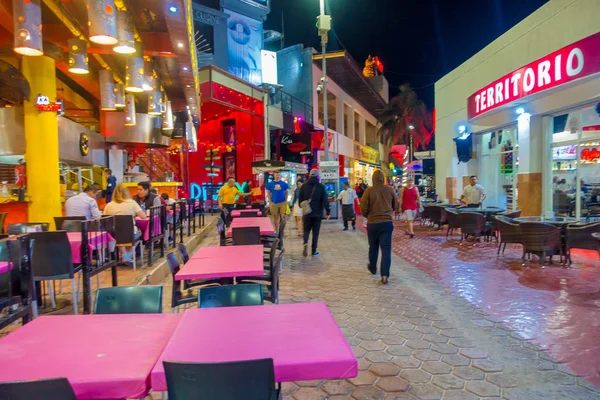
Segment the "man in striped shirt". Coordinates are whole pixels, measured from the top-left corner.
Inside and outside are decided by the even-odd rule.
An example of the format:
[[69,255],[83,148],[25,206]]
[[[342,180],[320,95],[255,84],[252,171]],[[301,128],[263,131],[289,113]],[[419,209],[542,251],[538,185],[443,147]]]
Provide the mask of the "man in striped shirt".
[[96,201],[96,197],[100,190],[95,185],[88,185],[83,192],[68,199],[65,203],[65,210],[66,216],[74,216],[83,217],[88,220],[101,218],[101,214]]

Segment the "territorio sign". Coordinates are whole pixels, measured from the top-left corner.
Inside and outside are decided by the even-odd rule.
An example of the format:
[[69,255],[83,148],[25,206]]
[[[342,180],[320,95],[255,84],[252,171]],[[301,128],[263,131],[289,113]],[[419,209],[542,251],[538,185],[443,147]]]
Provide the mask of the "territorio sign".
[[600,32],[563,48],[537,60],[493,82],[476,92],[468,98],[467,110],[469,119],[474,118],[498,107],[533,94],[579,79],[595,74],[600,72]]

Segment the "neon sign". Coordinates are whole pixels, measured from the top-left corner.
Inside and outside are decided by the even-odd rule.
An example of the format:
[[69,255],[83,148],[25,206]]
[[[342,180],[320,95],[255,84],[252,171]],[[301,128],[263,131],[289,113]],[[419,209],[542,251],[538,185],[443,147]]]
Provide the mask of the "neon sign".
[[600,151],[596,148],[587,148],[582,150],[581,155],[581,159],[585,161],[592,162],[594,162],[600,159]]
[[36,106],[39,112],[44,112],[48,111],[60,113],[61,115],[64,114],[63,103],[62,101],[58,101],[53,103],[50,102],[48,97],[40,94],[36,98]]

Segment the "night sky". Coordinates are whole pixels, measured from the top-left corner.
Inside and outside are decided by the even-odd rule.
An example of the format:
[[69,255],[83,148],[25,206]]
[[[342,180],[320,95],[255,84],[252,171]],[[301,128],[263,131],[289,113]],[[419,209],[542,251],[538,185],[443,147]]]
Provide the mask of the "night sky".
[[[422,100],[431,108],[434,104],[434,82],[466,60],[548,1],[544,0],[326,0],[330,7],[329,12],[332,16],[334,32],[330,32],[328,50],[348,50],[362,68],[365,58],[370,54],[379,56],[385,67],[384,74],[389,82],[392,96],[400,84],[407,82],[414,87]],[[320,42],[315,25],[315,19],[319,12],[319,0],[272,0],[271,11],[265,24],[265,29],[281,30],[282,9],[285,29],[285,46],[301,43],[321,51]]]

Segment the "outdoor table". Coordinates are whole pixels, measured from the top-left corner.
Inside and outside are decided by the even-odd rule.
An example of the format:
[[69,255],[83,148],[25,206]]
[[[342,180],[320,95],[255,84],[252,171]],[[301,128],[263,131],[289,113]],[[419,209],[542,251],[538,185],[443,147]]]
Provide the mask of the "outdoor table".
[[236,209],[232,211],[231,212],[231,216],[234,217],[240,217],[242,213],[251,212],[256,212],[258,216],[262,215],[262,212],[258,209],[248,208],[250,209]]
[[207,248],[204,256],[193,257],[186,263],[181,268],[175,276],[175,280],[211,279],[220,278],[230,278],[240,276],[262,276],[264,272],[263,254],[264,248],[262,245],[248,245],[244,246],[223,246]]
[[[9,268],[9,264],[8,262],[0,261],[0,274],[4,274],[4,273],[8,272]],[[14,268],[12,264],[11,265],[11,270]]]
[[0,381],[6,382],[66,377],[72,386],[78,399],[110,399],[143,398],[147,395],[150,388],[149,376],[159,357],[181,318],[178,314],[131,314],[127,315],[83,315],[45,316],[39,317],[0,340]]
[[248,227],[258,226],[260,229],[260,235],[271,235],[275,234],[275,231],[270,219],[271,218],[265,217],[249,217],[247,218],[237,218],[233,220],[230,226],[227,231],[227,235],[231,237],[233,228]]
[[269,358],[273,359],[276,382],[284,382],[329,379],[344,379],[356,377],[358,372],[357,359],[326,305],[322,303],[303,303],[299,304],[281,304],[270,306],[254,306],[196,309],[190,309],[186,311],[154,368],[151,375],[151,386],[154,391],[163,391],[167,389],[163,361],[215,363]]
[[[89,253],[98,248],[104,243],[109,242],[109,251],[113,252],[116,245],[116,240],[107,232],[92,232],[88,234],[89,245],[88,245]],[[82,259],[81,254],[82,236],[82,232],[67,232],[67,236],[71,247],[72,255],[72,260],[74,264],[82,264]]]
[[[138,228],[142,233],[142,237],[144,241],[150,240],[150,234],[149,225],[150,219],[145,217],[144,219],[135,217],[135,223]],[[154,215],[154,236],[160,235],[161,233],[160,215]]]
[[552,225],[560,227],[565,227],[571,224],[579,224],[580,222],[577,218],[563,217],[547,218],[537,217],[520,217],[515,219],[515,221],[520,223],[525,222],[536,222],[552,224]]

